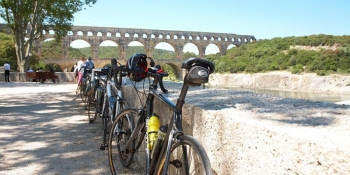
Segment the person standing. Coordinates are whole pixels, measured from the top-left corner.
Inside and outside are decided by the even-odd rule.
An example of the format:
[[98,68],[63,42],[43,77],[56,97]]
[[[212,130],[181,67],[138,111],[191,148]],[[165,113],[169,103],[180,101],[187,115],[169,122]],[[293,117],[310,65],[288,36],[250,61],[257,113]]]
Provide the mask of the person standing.
[[78,85],[80,81],[81,81],[83,73],[83,69],[81,68],[85,67],[84,57],[81,57],[79,61],[77,62],[77,66],[75,67],[74,72],[78,72]]
[[94,65],[93,61],[92,63],[92,59],[90,56],[86,62],[85,61],[86,67],[87,69],[91,69],[95,68]]
[[10,64],[6,63],[4,64],[5,76],[5,82],[11,82],[9,81],[10,71]]

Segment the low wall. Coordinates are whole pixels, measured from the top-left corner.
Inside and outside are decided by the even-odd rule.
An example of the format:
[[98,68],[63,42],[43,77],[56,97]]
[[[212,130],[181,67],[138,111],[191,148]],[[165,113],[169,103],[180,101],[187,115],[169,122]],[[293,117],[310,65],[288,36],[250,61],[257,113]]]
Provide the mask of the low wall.
[[[75,77],[73,72],[57,72],[55,73],[59,78],[60,82],[73,82],[75,81]],[[9,76],[10,81],[17,82],[26,82],[26,73],[14,72],[10,72],[10,78]],[[0,75],[0,82],[3,81],[1,82],[5,81],[5,76],[3,72],[1,72]]]
[[[334,135],[320,127],[305,127],[294,125],[280,125],[277,121],[265,120],[260,120],[250,116],[255,115],[250,111],[233,108],[221,110],[205,110],[190,104],[185,104],[183,110],[183,124],[186,134],[192,135],[200,141],[204,147],[210,159],[214,173],[218,175],[236,175],[259,174],[263,175],[272,174],[301,174],[305,175],[326,174],[350,174],[350,160],[349,141],[343,141],[350,139],[343,135]],[[130,105],[140,107],[141,103],[137,95],[139,95],[144,103],[144,94],[139,94],[131,87],[124,87],[124,94]],[[163,116],[170,116],[171,112],[159,101],[155,99],[155,113],[162,117],[162,122],[168,119]]]

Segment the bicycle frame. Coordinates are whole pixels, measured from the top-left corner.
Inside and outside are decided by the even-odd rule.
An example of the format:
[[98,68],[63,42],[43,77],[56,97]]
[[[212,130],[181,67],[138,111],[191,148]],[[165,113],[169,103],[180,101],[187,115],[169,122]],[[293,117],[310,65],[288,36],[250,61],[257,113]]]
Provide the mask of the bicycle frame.
[[[159,100],[173,111],[173,114],[170,120],[169,126],[160,152],[159,157],[163,157],[166,152],[166,157],[165,170],[169,164],[169,159],[171,146],[174,138],[183,135],[182,122],[182,108],[185,101],[184,100],[188,91],[189,85],[186,83],[184,83],[178,99],[176,104],[169,99],[163,95],[157,92],[157,85],[159,81],[162,77],[158,74],[150,73],[148,75],[154,78],[153,82],[154,83],[150,84],[148,96],[145,104],[140,112],[140,118],[137,123],[136,127],[128,141],[125,146],[125,149],[131,149],[133,143],[139,132],[146,126],[147,126],[148,120],[153,113],[153,102],[156,97]],[[158,168],[161,164],[161,159],[152,159],[151,162],[147,160],[147,174],[153,174],[153,171]],[[150,161],[150,151],[147,147],[146,152],[148,159]],[[148,137],[146,133],[146,142]],[[143,142],[143,139],[138,140]]]
[[[109,114],[110,118],[110,122],[113,123],[113,121],[116,115],[119,113],[120,101],[122,98],[122,92],[119,90],[114,86],[114,82],[110,80],[107,80],[106,89],[105,98],[103,106],[102,110],[103,109],[105,109],[105,105],[108,105],[109,109],[109,112],[112,112],[112,114]],[[112,88],[114,92],[117,91],[117,92],[116,96],[113,96],[112,92]],[[108,99],[109,104],[106,104],[107,100],[105,99]],[[114,102],[116,105],[115,110],[114,107]]]
[[[103,118],[101,119],[105,122],[104,126],[104,130],[103,143],[99,149],[104,150],[107,145],[106,143],[107,141],[106,134],[108,126],[107,122],[109,121],[112,125],[116,116],[121,111],[119,111],[123,104],[123,103],[127,105],[127,104],[123,99],[121,88],[121,86],[119,83],[119,90],[116,86],[114,79],[114,73],[111,69],[108,75],[107,76],[107,80],[104,80],[103,82],[105,86],[103,98],[102,112],[101,113]],[[120,79],[122,79],[122,75],[120,73]],[[108,114],[107,111],[104,110],[108,110]]]

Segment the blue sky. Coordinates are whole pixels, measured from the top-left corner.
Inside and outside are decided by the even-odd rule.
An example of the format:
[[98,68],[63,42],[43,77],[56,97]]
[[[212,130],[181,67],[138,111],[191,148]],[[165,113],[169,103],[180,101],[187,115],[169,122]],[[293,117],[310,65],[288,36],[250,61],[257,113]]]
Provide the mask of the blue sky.
[[[133,28],[193,31],[208,32],[227,33],[243,35],[254,35],[256,39],[270,39],[275,37],[304,36],[316,34],[343,35],[350,35],[350,24],[349,20],[350,14],[350,0],[244,0],[149,0],[97,0],[97,3],[75,14],[74,25],[87,26],[112,27]],[[183,52],[190,51],[198,54],[198,50],[192,45],[186,45]],[[86,43],[77,41],[72,43],[71,46],[76,47],[85,47],[90,46]],[[214,53],[218,52],[218,48],[207,46],[208,53]],[[173,50],[165,45],[164,45],[164,49]],[[103,45],[109,45],[110,43],[104,41]]]
[[350,14],[350,1],[346,0],[244,0],[176,0],[115,0],[98,0],[96,4],[77,13],[75,17],[74,25],[109,27],[138,28],[151,29],[173,30],[196,31],[208,32],[229,33],[247,35],[253,35],[258,39],[270,39],[275,37],[302,36],[316,34],[345,35],[350,35],[350,24],[349,20]]
[[[344,35],[350,35],[350,24],[349,20],[350,14],[350,1],[346,0],[243,0],[176,0],[102,0],[98,0],[96,4],[79,12],[75,16],[74,25],[108,27],[134,28],[172,30],[195,31],[206,32],[229,33],[243,35],[254,35],[256,39],[270,39],[275,37],[304,36],[315,34]],[[197,51],[185,46],[184,51],[191,51],[196,53]],[[214,53],[219,51],[214,47],[210,52]]]

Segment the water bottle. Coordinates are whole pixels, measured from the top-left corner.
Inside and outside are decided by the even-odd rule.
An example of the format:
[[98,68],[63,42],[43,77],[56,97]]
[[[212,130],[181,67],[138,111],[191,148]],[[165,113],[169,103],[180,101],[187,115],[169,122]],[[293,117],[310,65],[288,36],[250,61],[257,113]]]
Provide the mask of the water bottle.
[[155,169],[155,165],[157,162],[159,158],[159,155],[161,151],[163,144],[166,133],[168,129],[168,125],[164,125],[159,128],[157,139],[152,150],[151,154],[151,158],[150,171],[149,169],[150,174],[153,174]]
[[168,127],[168,125],[164,125],[160,127],[157,135],[157,139],[154,145],[154,149],[152,149],[151,155],[151,159],[153,159],[153,157],[158,158],[159,154],[161,150],[161,145],[162,147],[163,143]]
[[147,132],[148,134],[148,145],[147,145],[149,150],[152,150],[154,144],[157,138],[157,135],[160,125],[159,119],[157,115],[155,114],[153,114],[150,118],[148,122]]

